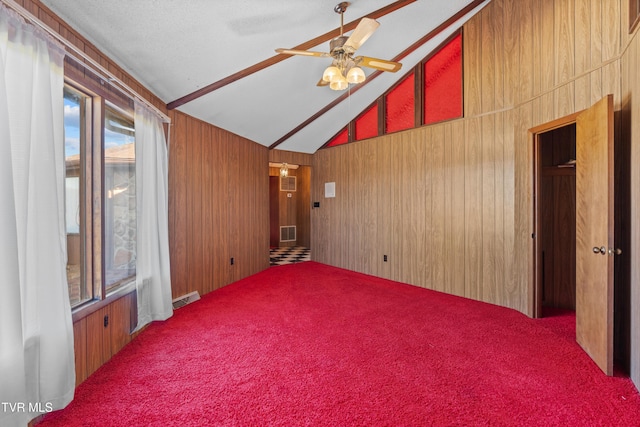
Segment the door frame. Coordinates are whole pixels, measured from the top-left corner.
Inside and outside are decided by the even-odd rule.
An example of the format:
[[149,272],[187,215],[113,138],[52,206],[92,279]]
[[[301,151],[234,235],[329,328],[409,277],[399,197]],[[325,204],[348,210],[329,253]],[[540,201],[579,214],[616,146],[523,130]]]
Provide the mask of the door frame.
[[533,256],[532,265],[532,274],[529,281],[528,304],[529,312],[533,318],[538,318],[542,317],[542,278],[539,272],[541,261],[538,249],[538,231],[540,228],[540,220],[538,214],[539,195],[540,183],[540,135],[553,130],[576,123],[577,118],[584,110],[577,112],[534,127],[528,130],[530,145],[533,160],[532,193],[533,217],[531,247]]

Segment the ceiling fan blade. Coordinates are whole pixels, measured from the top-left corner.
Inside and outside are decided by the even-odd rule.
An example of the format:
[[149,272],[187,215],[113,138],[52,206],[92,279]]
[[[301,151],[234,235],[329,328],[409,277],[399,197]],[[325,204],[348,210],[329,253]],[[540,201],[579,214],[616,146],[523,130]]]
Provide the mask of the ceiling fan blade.
[[368,57],[360,56],[353,59],[357,63],[355,64],[362,66],[388,72],[396,72],[401,69],[402,65],[401,63],[374,58]]
[[320,57],[327,57],[331,56],[328,53],[312,51],[297,50],[293,49],[287,49],[279,48],[275,50],[277,53],[293,55],[311,56]]
[[355,51],[367,40],[380,25],[376,20],[368,18],[362,18],[352,33],[344,44],[344,46],[349,46]]

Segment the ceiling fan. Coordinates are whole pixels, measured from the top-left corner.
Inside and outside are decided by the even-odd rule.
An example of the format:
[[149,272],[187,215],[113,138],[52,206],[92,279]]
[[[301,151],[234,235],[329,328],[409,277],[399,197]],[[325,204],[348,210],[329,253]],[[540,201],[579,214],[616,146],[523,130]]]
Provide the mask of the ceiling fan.
[[341,1],[333,10],[340,15],[340,35],[330,41],[330,53],[280,48],[275,51],[284,54],[333,58],[333,62],[324,72],[322,78],[317,85],[322,87],[327,85],[334,90],[346,90],[349,84],[357,84],[366,80],[366,76],[360,66],[390,72],[397,72],[402,67],[401,63],[363,56],[354,56],[355,51],[367,40],[380,25],[376,20],[368,18],[362,18],[350,36],[343,35],[343,15],[350,3]]

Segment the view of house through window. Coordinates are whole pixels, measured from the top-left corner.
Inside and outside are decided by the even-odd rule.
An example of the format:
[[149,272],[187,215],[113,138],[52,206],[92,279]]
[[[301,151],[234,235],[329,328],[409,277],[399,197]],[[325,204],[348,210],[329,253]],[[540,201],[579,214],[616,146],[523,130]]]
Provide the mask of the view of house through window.
[[136,212],[135,173],[134,122],[107,106],[105,113],[104,140],[104,237],[104,248],[105,282],[107,291],[124,280],[128,279],[135,275],[136,267]]
[[[135,276],[136,262],[135,130],[133,120],[115,108],[108,105],[100,104],[101,100],[69,86],[64,87],[64,113],[66,182],[65,201],[68,261],[67,266],[67,276],[71,306],[76,307],[88,301],[104,298],[108,292],[129,281]],[[94,118],[99,108],[104,108],[104,123],[101,129],[93,129]],[[103,147],[99,151],[92,147]]]

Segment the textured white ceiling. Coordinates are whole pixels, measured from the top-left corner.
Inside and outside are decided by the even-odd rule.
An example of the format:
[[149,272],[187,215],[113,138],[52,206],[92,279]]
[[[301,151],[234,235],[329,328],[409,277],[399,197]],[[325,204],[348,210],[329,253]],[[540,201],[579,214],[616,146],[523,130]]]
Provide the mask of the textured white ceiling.
[[[333,10],[339,0],[237,0],[231,1],[185,0],[40,0],[46,5],[164,101],[168,103],[275,55],[274,48],[291,48],[339,27],[340,17]],[[315,86],[331,59],[295,56],[178,107],[180,111],[269,147],[343,93]],[[479,10],[480,6],[436,38],[401,61],[404,67],[397,73],[384,73],[348,98],[279,145],[279,149],[309,153],[314,152],[474,14]],[[380,27],[358,51],[360,55],[391,59],[473,1],[469,0],[419,0],[378,19]],[[382,0],[353,0],[344,16],[345,24],[394,2]],[[329,51],[326,43],[310,50]]]

